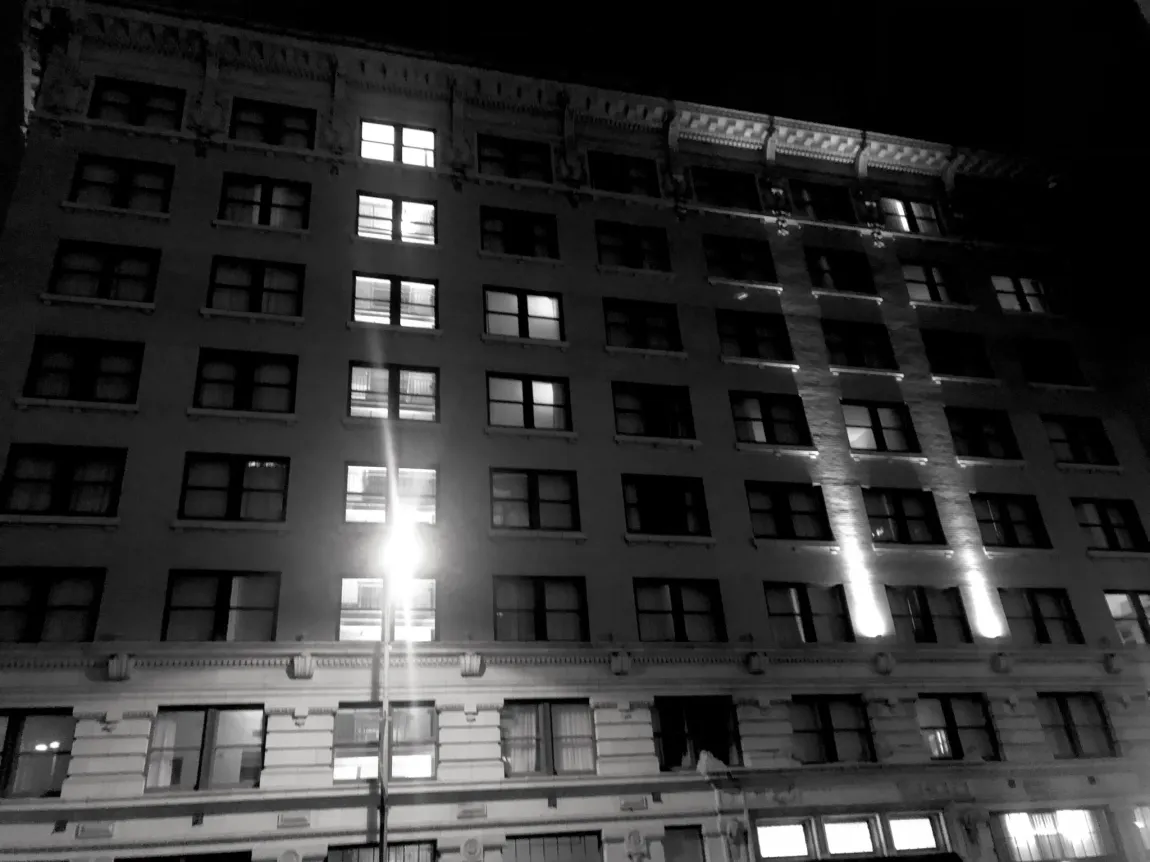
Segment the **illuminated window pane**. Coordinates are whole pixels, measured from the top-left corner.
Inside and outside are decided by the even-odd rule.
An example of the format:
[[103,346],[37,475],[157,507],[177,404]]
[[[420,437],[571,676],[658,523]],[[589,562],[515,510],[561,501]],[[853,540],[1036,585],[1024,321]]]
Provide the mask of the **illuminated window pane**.
[[889,824],[894,850],[899,851],[905,851],[929,849],[937,849],[938,843],[932,820],[928,818],[890,818]]
[[[341,586],[341,604],[339,624],[339,641],[377,642],[381,639],[382,583],[379,579],[343,578]],[[427,642],[435,640],[435,581],[431,579],[413,579],[402,594],[395,597],[392,609],[392,640],[399,642]]]
[[388,240],[393,238],[393,203],[392,199],[369,196],[360,194],[359,198],[357,232],[360,237]]
[[869,821],[841,821],[824,823],[824,830],[827,852],[833,855],[869,853],[874,853],[874,843]]
[[810,853],[805,826],[800,823],[788,824],[760,825],[756,827],[760,855],[764,858],[783,858],[808,857]]
[[361,158],[385,161],[395,161],[395,126],[364,121],[361,127]]
[[436,237],[436,207],[434,203],[422,203],[403,200],[400,204],[401,212],[401,241],[420,244],[434,244]]
[[404,128],[402,132],[402,146],[401,159],[404,164],[432,168],[435,163],[435,132],[428,130]]
[[1139,832],[1143,845],[1144,849],[1150,850],[1150,806],[1140,806],[1134,809],[1134,823]]
[[1101,856],[1107,852],[1103,836],[1106,828],[1099,812],[1091,810],[1061,810],[1041,812],[1019,812],[1001,815],[1001,822],[1005,836],[1010,859],[1014,862],[1060,862],[1064,860],[1089,858]]

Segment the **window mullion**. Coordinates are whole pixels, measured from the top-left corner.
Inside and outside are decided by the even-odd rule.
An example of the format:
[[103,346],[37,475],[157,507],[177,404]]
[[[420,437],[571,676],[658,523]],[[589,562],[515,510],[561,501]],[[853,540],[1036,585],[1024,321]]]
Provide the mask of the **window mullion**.
[[401,311],[402,292],[401,281],[399,278],[390,278],[388,282],[389,304],[388,320],[389,324],[394,326],[401,325],[402,318]]
[[961,740],[951,698],[949,696],[940,698],[944,713],[944,718],[952,752],[954,758],[960,760],[964,758],[965,754],[962,747]]
[[794,513],[790,506],[788,494],[784,491],[772,491],[769,495],[773,509],[776,513],[776,525],[781,537],[791,539],[797,538],[794,522]]
[[204,713],[204,720],[195,790],[205,789],[210,782],[210,764],[214,755],[213,751],[215,744],[219,711],[215,709],[206,709]]
[[532,579],[532,588],[534,600],[533,607],[533,614],[537,639],[544,641],[548,640],[546,624],[547,615],[546,610],[546,580],[541,578]]
[[534,428],[534,414],[533,387],[530,378],[519,378],[521,383],[521,387],[523,394],[524,428]]
[[212,640],[226,640],[228,616],[231,596],[234,584],[234,576],[228,575],[220,575],[216,581],[216,593],[212,636]]
[[267,226],[270,222],[270,215],[272,195],[272,183],[261,182],[257,184],[259,190],[258,216],[258,224]]
[[1030,605],[1032,617],[1035,627],[1037,639],[1039,643],[1050,643],[1050,637],[1045,618],[1040,609],[1037,596],[1032,593],[1028,597]]
[[834,737],[834,729],[831,718],[831,712],[829,703],[821,700],[818,704],[819,721],[823,737],[823,741],[827,762],[839,762],[837,747]]
[[519,331],[519,336],[523,338],[529,337],[527,298],[526,294],[522,292],[516,293],[517,309],[517,320]]
[[527,474],[529,518],[529,523],[532,529],[538,529],[540,521],[540,505],[538,481],[539,477],[538,473],[532,471]]
[[928,638],[928,642],[933,643],[938,643],[937,631],[934,624],[933,613],[929,603],[929,596],[924,588],[915,588],[919,596],[919,602],[922,609],[922,616],[925,630]]
[[817,639],[814,626],[813,615],[808,588],[806,586],[797,589],[799,599],[800,619],[803,630],[804,638],[807,643],[812,643],[817,642]]
[[43,636],[43,629],[47,614],[49,592],[52,584],[49,579],[36,584],[33,591],[29,615],[25,622],[25,630],[21,634],[21,640],[41,640]]
[[1058,696],[1057,701],[1064,725],[1071,743],[1075,757],[1082,757],[1082,746],[1077,727],[1073,719],[1070,709],[1069,699],[1065,696]]
[[1128,600],[1135,610],[1144,638],[1150,641],[1150,620],[1147,615],[1139,594],[1134,592],[1126,594]]
[[242,506],[242,500],[244,473],[245,466],[243,460],[238,458],[231,458],[226,462],[228,466],[227,513],[228,520],[235,520],[239,518]]
[[[388,415],[388,419],[393,421],[398,418],[399,400],[399,392],[400,370],[398,366],[391,365],[386,367],[386,372],[388,384],[387,403]],[[397,483],[399,477],[395,477]],[[389,480],[389,488],[391,484]]]
[[676,641],[686,641],[686,628],[680,589],[678,585],[671,585],[670,591],[671,595],[672,614],[672,618]]
[[551,775],[556,774],[554,752],[553,728],[551,722],[552,718],[550,704],[544,703],[538,706],[539,713],[538,717],[540,733],[539,737],[540,755],[540,772]]

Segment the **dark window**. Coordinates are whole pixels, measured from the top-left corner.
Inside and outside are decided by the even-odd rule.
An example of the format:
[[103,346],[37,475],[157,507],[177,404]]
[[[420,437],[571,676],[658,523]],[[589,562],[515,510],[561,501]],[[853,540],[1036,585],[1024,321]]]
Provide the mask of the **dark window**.
[[58,400],[131,404],[136,403],[144,347],[142,343],[111,341],[53,336],[37,336],[24,392],[25,397]]
[[433,281],[413,280],[399,277],[368,275],[356,273],[354,277],[353,320],[360,322],[420,329],[436,329],[438,325],[437,283]]
[[194,570],[183,570],[170,573],[163,626],[162,641],[226,641],[233,642],[273,641],[275,637],[280,578],[277,573]]
[[912,302],[954,303],[967,303],[967,295],[950,271],[934,263],[905,261],[902,264],[903,278],[908,290],[909,297]]
[[205,349],[201,349],[193,405],[198,408],[260,412],[292,413],[295,408],[297,357],[287,355]]
[[826,185],[812,182],[791,181],[790,185],[794,214],[800,217],[823,221],[854,223],[858,221],[851,192],[847,186]]
[[674,304],[605,298],[604,304],[607,344],[614,347],[667,351],[679,351],[683,349],[676,310]]
[[[435,167],[435,131],[428,129],[422,129],[364,120],[360,123],[360,156],[365,159],[392,162],[430,168]],[[400,158],[395,157],[398,149]]]
[[312,109],[240,98],[235,98],[232,104],[230,137],[236,140],[299,149],[312,149],[315,143],[316,111]]
[[481,249],[490,253],[559,259],[556,218],[553,214],[488,207],[482,207],[480,211],[481,231]]
[[488,411],[488,421],[491,426],[562,431],[570,430],[572,426],[568,392],[568,381],[564,378],[553,378],[489,373],[487,381]]
[[948,331],[923,329],[921,333],[927,358],[933,375],[973,378],[993,378],[994,374],[987,353],[984,339],[977,335]]
[[656,752],[661,771],[695,770],[703,753],[707,752],[728,766],[739,766],[742,762],[736,713],[732,699],[728,696],[696,696],[692,697],[656,697],[651,714]]
[[170,131],[179,130],[182,124],[185,90],[138,82],[102,77],[96,77],[88,113],[89,117],[103,121]]
[[258,786],[263,760],[265,721],[263,708],[226,707],[205,709],[161,709],[153,722],[146,766],[146,789],[190,791],[232,788],[253,788]]
[[979,525],[983,543],[986,547],[1049,547],[1050,543],[1045,529],[1036,498],[1030,495],[986,493],[972,493],[971,499]]
[[[432,245],[436,243],[436,203],[370,195],[360,192],[358,196],[357,217],[357,235],[362,238],[390,241],[395,240],[405,243]],[[399,224],[396,228],[397,215]]]
[[751,517],[753,535],[757,538],[769,538],[811,540],[829,540],[833,538],[821,489],[811,485],[747,480],[745,484]]
[[220,220],[231,223],[289,229],[306,229],[308,224],[310,197],[310,185],[306,183],[226,173],[223,179],[223,187],[218,216]]
[[794,446],[811,446],[811,438],[801,397],[795,395],[741,392],[730,392],[730,397],[737,440],[741,442]]
[[1025,379],[1030,383],[1083,386],[1087,383],[1070,342],[1051,339],[1027,339],[1017,339],[1017,352]]
[[1042,419],[1057,462],[1102,465],[1114,465],[1118,463],[1103,423],[1100,418],[1056,415],[1042,415]]
[[1086,498],[1071,498],[1087,548],[1109,550],[1146,550],[1147,542],[1134,502],[1130,500]]
[[1043,284],[1037,279],[1025,277],[992,275],[991,279],[999,305],[1003,310],[1033,313],[1041,313],[1050,311]]
[[0,643],[69,643],[90,642],[94,636],[104,581],[104,570],[88,568],[19,567],[15,568],[0,568]]
[[782,315],[717,309],[716,314],[722,356],[782,362],[791,362],[794,357],[785,320]]
[[933,643],[951,645],[973,643],[959,590],[955,588],[907,587],[887,586],[887,592],[896,638],[900,643]]
[[578,531],[580,524],[576,474],[571,471],[517,470],[492,469],[491,484],[492,527],[502,529],[560,531]]
[[734,208],[761,212],[762,208],[755,175],[749,172],[694,166],[689,169],[696,200],[703,205]]
[[160,257],[160,250],[62,239],[59,245],[48,292],[54,295],[125,302],[148,303],[153,302]]
[[532,642],[536,641],[573,642],[587,641],[589,636],[585,586],[583,578],[497,576],[494,580],[495,610],[495,640],[501,641]]
[[640,640],[654,642],[721,642],[727,640],[717,580],[662,580],[637,578],[633,581]]
[[876,291],[870,261],[865,253],[847,250],[823,248],[807,246],[805,250],[806,263],[812,286],[817,289],[829,290],[874,295]]
[[1111,615],[1123,644],[1150,644],[1150,592],[1107,592],[1105,595]]
[[652,197],[661,197],[657,163],[652,159],[634,156],[596,151],[589,151],[588,156],[590,183],[593,189],[624,194]]
[[897,452],[916,452],[920,451],[908,408],[905,404],[882,402],[843,401],[841,407],[851,449],[858,451]]
[[1004,459],[1017,459],[1021,456],[1008,414],[1004,411],[954,407],[948,406],[945,410],[956,452],[958,456]]
[[778,280],[769,243],[763,240],[740,237],[704,234],[702,240],[708,275],[712,277],[772,284]]
[[1091,693],[1039,693],[1036,700],[1036,709],[1043,731],[1056,759],[1066,759],[1115,756],[1117,752],[1103,708],[1097,696]]
[[540,701],[507,701],[500,713],[500,733],[502,758],[506,775],[541,775],[589,774],[595,771],[595,746],[592,712],[588,702]]
[[895,543],[900,544],[941,544],[945,542],[932,494],[928,491],[886,488],[867,488],[862,491],[873,541],[879,544]]
[[75,730],[75,717],[69,712],[14,712],[0,713],[0,796],[7,798],[33,798],[58,797],[68,772]]
[[815,643],[834,643],[853,642],[854,638],[843,586],[823,587],[798,584],[783,584],[767,583],[765,586],[769,628],[777,646],[792,647]]
[[795,759],[804,764],[862,762],[873,762],[875,758],[872,737],[865,705],[859,697],[812,696],[814,697],[793,697],[790,708],[792,731],[792,752]]
[[114,517],[117,513],[127,451],[123,449],[54,445],[12,444],[0,489],[0,511],[11,514],[43,516],[93,517]]
[[503,862],[602,862],[603,857],[598,834],[588,833],[565,833],[554,835],[545,834],[514,837],[508,836],[503,845]]
[[710,536],[710,531],[702,480],[691,477],[624,474],[622,478],[627,532],[637,534]]
[[286,500],[290,459],[255,455],[212,454],[191,452],[186,455],[179,518],[202,520],[283,522],[286,517]]
[[82,156],[78,164],[69,199],[72,202],[84,205],[160,213],[168,213],[174,169],[169,165],[130,160],[91,156]]
[[418,368],[394,365],[378,366],[354,362],[350,366],[348,416],[383,419],[394,418],[404,420],[438,422],[438,369]]
[[595,225],[598,260],[600,265],[667,272],[671,270],[669,246],[666,232],[662,227],[597,220]]
[[976,760],[995,761],[999,759],[998,747],[985,700],[982,696],[962,695],[933,695],[920,695],[916,703],[916,715],[921,734],[932,760]]
[[881,324],[872,324],[823,319],[822,326],[831,364],[839,366],[897,370],[898,366],[886,327]]
[[705,862],[706,858],[703,841],[702,828],[697,826],[667,826],[664,831],[663,842],[663,849],[665,862]]
[[560,295],[508,288],[486,287],[485,292],[485,320],[486,332],[491,335],[553,341],[563,341],[565,334]]
[[650,384],[621,383],[615,382],[612,386],[616,431],[619,435],[684,439],[694,439],[695,433],[688,387]]
[[942,236],[942,231],[937,208],[934,203],[890,197],[880,197],[879,204],[885,225],[888,230],[900,232],[920,234],[930,236]]
[[345,521],[349,523],[387,523],[387,511],[399,511],[409,520],[416,523],[435,524],[437,512],[437,470],[433,468],[397,467],[394,483],[389,483],[387,466],[375,464],[348,464],[346,468]]
[[1004,613],[1013,639],[1019,644],[1035,644],[1076,645],[1084,642],[1066,592],[1058,589],[1036,589],[1017,588],[999,590]]
[[478,169],[480,174],[549,183],[553,181],[551,147],[547,143],[479,134],[478,139]]
[[300,265],[227,257],[214,257],[212,265],[211,280],[207,303],[209,308],[216,310],[266,314],[293,317],[302,314],[302,294],[304,283],[304,267]]
[[[435,862],[438,858],[435,840],[426,842],[387,843],[387,862]],[[379,848],[377,844],[370,845],[330,846],[327,855],[327,862],[379,862]],[[376,710],[377,721],[378,725],[378,710]],[[187,862],[196,862],[196,860],[187,860]]]

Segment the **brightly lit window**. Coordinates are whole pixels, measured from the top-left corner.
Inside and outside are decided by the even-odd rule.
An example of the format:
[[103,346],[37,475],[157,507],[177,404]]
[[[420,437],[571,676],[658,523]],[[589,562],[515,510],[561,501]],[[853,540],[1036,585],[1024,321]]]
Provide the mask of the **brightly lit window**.
[[435,132],[427,129],[419,129],[367,121],[362,121],[361,126],[361,137],[360,156],[365,159],[394,162],[398,145],[401,164],[425,167],[435,167]]
[[350,372],[348,416],[375,419],[395,418],[406,420],[434,422],[438,420],[438,404],[437,393],[438,369],[412,368],[392,365],[386,366],[373,366],[362,363],[352,363]]
[[929,817],[890,817],[888,823],[891,837],[892,849],[898,852],[939,849],[939,836],[935,826],[935,820]]
[[1139,832],[1144,849],[1150,850],[1150,806],[1139,806],[1134,809],[1134,823]]
[[946,835],[940,814],[931,812],[895,813],[882,815],[865,813],[849,818],[837,816],[760,822],[755,825],[759,859],[840,858],[850,856],[891,856],[935,851],[944,852],[947,848]]
[[1082,809],[1064,809],[1055,811],[1007,813],[999,816],[1009,857],[1014,862],[1039,862],[1091,858],[1105,855],[1108,851],[1105,838],[1107,828],[1102,811]]
[[[392,705],[390,709],[390,777],[395,779],[410,778],[433,778],[435,773],[436,729],[435,706],[428,704]],[[378,779],[380,714],[379,706],[340,708],[335,717],[333,752],[333,777],[336,782]]]
[[386,467],[375,465],[348,465],[345,506],[345,520],[349,523],[386,523],[389,504],[394,504],[404,508],[416,523],[434,524],[436,519],[436,470],[432,468],[398,468],[394,489],[389,486]]
[[759,824],[756,828],[760,856],[764,858],[805,858],[811,855],[806,826],[801,823],[784,823],[782,824]]
[[941,236],[937,211],[934,205],[928,202],[904,200],[888,197],[884,197],[879,200],[884,224],[888,230],[934,236]]
[[848,821],[832,821],[824,824],[825,845],[828,853],[832,855],[865,854],[873,853],[875,849],[875,843],[870,820],[850,820]]
[[357,233],[359,237],[384,240],[395,240],[395,217],[397,209],[399,216],[399,240],[406,243],[421,244],[434,244],[436,240],[436,203],[404,200],[360,194],[358,199]]
[[437,315],[436,283],[391,277],[356,274],[354,280],[353,318],[355,322],[423,329],[436,329],[438,324]]
[[[344,578],[341,585],[341,604],[339,624],[339,641],[379,642],[381,638],[381,614],[383,598],[383,583],[380,579]],[[413,579],[392,602],[392,641],[425,642],[434,640],[436,635],[435,614],[435,581],[431,579]]]

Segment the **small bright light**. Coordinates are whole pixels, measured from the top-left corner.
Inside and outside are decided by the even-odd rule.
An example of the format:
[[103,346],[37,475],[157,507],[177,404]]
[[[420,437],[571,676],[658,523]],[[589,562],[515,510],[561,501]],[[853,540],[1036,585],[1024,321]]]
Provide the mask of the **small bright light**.
[[394,586],[401,586],[410,581],[423,561],[423,549],[422,542],[412,519],[406,513],[398,511],[390,526],[382,548],[383,575]]
[[52,741],[48,747],[53,750],[60,748],[60,743],[57,741]]
[[38,752],[43,752],[48,750],[48,746],[43,743],[39,743],[34,746],[34,750]]

